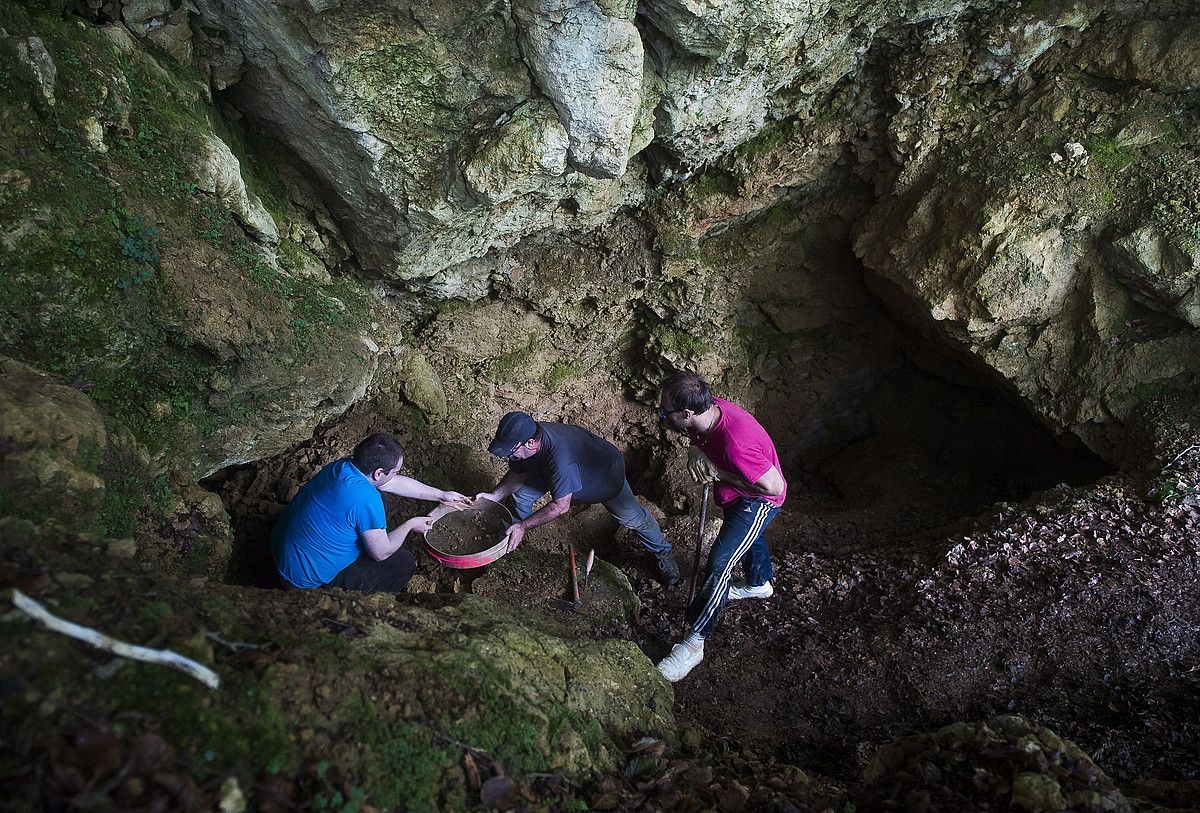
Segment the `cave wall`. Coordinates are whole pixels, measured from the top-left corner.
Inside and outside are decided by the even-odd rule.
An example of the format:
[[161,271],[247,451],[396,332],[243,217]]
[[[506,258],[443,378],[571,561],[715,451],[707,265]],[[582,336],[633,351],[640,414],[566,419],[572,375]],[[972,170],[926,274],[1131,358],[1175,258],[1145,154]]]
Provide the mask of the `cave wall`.
[[[1124,425],[1140,402],[1167,389],[1191,388],[1196,366],[1195,23],[1163,3],[1132,27],[1125,4],[1046,3],[1014,9],[975,4],[732,5],[705,16],[688,4],[596,5],[495,4],[480,12],[436,5],[200,3],[190,10],[164,2],[88,7],[94,27],[50,4],[6,16],[10,153],[6,253],[20,273],[10,279],[5,352],[80,385],[190,476],[277,453],[366,396],[401,421],[417,411],[435,441],[478,449],[497,415],[516,405],[632,438],[655,433],[625,398],[646,399],[669,368],[697,366],[726,392],[776,414],[797,455],[873,373],[897,363],[882,326],[874,331],[860,281],[973,379],[1007,386],[1049,427],[1119,461]],[[111,269],[108,288],[83,284],[97,262]],[[52,300],[70,304],[60,317],[29,318]],[[78,311],[90,313],[88,331],[65,324]]]

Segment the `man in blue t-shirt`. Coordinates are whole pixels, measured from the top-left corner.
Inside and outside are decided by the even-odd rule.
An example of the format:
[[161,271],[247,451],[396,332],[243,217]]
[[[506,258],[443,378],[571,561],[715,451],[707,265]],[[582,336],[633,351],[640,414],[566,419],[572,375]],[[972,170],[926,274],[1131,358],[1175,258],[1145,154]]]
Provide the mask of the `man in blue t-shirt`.
[[[509,461],[509,470],[493,490],[476,496],[498,501],[509,498],[518,520],[508,531],[509,552],[517,547],[528,529],[548,523],[567,512],[573,503],[592,504],[601,502],[620,524],[630,529],[639,540],[657,559],[659,580],[667,586],[677,585],[681,576],[671,548],[654,517],[636,500],[627,481],[623,456],[614,445],[581,427],[553,422],[538,422],[525,412],[510,412],[503,416],[489,452]],[[533,503],[548,492],[552,501],[534,512]]]
[[270,545],[280,578],[286,586],[297,588],[335,587],[362,592],[403,592],[416,567],[414,557],[401,547],[410,532],[426,533],[431,523],[428,517],[413,517],[389,532],[381,492],[447,504],[465,502],[466,497],[458,492],[440,490],[399,474],[405,456],[401,445],[389,434],[371,435],[358,444],[350,457],[326,465],[296,493],[273,529]]

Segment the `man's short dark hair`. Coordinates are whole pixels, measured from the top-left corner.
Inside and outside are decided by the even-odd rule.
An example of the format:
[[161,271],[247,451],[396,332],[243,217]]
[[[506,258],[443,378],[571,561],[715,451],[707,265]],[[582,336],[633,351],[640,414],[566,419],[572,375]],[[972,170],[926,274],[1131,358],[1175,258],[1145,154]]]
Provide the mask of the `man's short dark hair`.
[[401,445],[392,435],[385,433],[378,433],[369,436],[360,442],[355,448],[352,455],[352,461],[359,471],[369,476],[377,469],[382,469],[386,472],[390,472],[404,456],[404,451]]
[[698,414],[704,412],[713,405],[712,395],[706,381],[697,374],[685,371],[676,373],[668,378],[662,385],[662,389],[675,410],[681,410],[686,409]]

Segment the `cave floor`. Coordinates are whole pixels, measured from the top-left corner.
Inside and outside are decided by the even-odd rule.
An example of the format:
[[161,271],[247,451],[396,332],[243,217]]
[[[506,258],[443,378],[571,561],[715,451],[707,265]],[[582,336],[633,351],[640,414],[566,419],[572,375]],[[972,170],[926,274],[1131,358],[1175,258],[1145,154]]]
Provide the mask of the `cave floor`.
[[[895,489],[855,500],[821,487],[797,489],[767,533],[777,573],[773,598],[730,603],[706,648],[705,661],[675,687],[678,719],[760,758],[794,765],[853,783],[878,745],[904,734],[1000,713],[1021,714],[1074,740],[1114,777],[1200,778],[1200,671],[1189,659],[1194,651],[1200,515],[1195,505],[1162,506],[1136,495],[1120,473],[1091,484],[1056,486],[1023,499],[996,502],[997,493],[946,486],[971,477],[930,458],[933,469],[911,471]],[[663,527],[675,541],[685,581],[669,591],[653,581],[652,560],[615,529],[601,508],[593,506],[530,534],[524,547],[552,560],[570,539],[582,559],[590,548],[627,574],[642,607],[625,621],[590,606],[581,616],[552,609],[549,601],[565,592],[566,567],[522,567],[519,578],[443,568],[426,555],[418,556],[418,583],[423,593],[479,592],[561,627],[569,635],[631,638],[655,661],[681,636],[696,521],[688,516],[666,517]],[[372,417],[357,415],[315,438],[308,446],[216,484],[233,510],[238,535],[232,581],[266,587],[255,575],[270,571],[264,548],[246,545],[245,539],[265,539],[274,515],[294,490],[347,439],[376,429]],[[417,512],[420,506],[395,504],[393,513]]]

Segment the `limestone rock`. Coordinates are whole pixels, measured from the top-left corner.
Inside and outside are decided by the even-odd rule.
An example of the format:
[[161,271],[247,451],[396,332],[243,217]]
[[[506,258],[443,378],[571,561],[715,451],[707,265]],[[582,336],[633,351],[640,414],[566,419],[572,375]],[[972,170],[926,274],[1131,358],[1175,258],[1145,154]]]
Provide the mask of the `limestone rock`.
[[1200,86],[1200,22],[1192,20],[1183,24],[1176,20],[1138,19],[1131,21],[1122,20],[1118,22],[1110,39],[1105,45],[1091,50],[1091,60],[1097,72],[1129,81],[1151,84],[1173,91],[1193,91]]
[[106,485],[98,473],[102,454],[109,441],[102,414],[86,396],[15,360],[0,356],[0,459],[0,499],[3,503],[3,512],[37,520],[52,516],[63,522],[74,523],[82,530],[91,529]]
[[1025,772],[1018,775],[1013,781],[1011,794],[1013,805],[1033,813],[1055,813],[1065,808],[1066,802],[1057,781],[1046,775],[1030,772]]
[[192,32],[188,20],[187,3],[176,0],[126,0],[121,5],[121,16],[127,27],[138,36],[146,39],[163,49],[177,61],[185,64],[191,61],[192,53]]
[[979,51],[978,75],[997,79],[1008,82],[1025,73],[1035,61],[1054,45],[1074,32],[1087,28],[1096,16],[1096,10],[1085,5],[1071,3],[1039,9],[1036,13],[1005,18],[1004,14],[998,15],[1000,24],[992,26],[983,36]]
[[55,82],[57,74],[57,68],[40,37],[31,36],[16,42],[16,49],[19,60],[30,70],[41,102],[50,107],[55,106]]
[[907,32],[923,31],[910,44],[935,45],[959,44],[970,56],[973,71],[979,76],[1012,81],[1055,44],[1091,23],[1098,11],[1076,4],[1034,11],[1005,11],[977,16],[966,14],[961,0],[934,0],[897,7],[883,2],[862,3],[851,12],[839,3],[778,0],[762,3],[691,0],[650,0],[639,5],[639,12],[653,24],[646,43],[665,86],[656,126],[660,143],[670,148],[687,171],[710,161],[756,135],[772,122],[810,113],[821,97],[843,79],[856,75],[864,67],[864,56],[879,38],[905,38]]
[[[543,229],[585,229],[607,221],[621,207],[639,202],[645,192],[641,169],[626,172],[617,180],[598,180],[577,172],[560,172],[563,130],[569,133],[577,166],[606,166],[609,177],[626,168],[634,126],[643,142],[648,134],[651,112],[641,101],[645,74],[630,9],[613,16],[589,12],[585,20],[619,36],[596,52],[593,76],[613,84],[612,105],[595,115],[590,95],[583,111],[571,75],[550,77],[568,105],[557,112],[564,121],[554,128],[542,115],[545,103],[531,83],[518,46],[516,28],[505,4],[485,12],[448,3],[414,4],[406,1],[329,3],[203,0],[195,4],[204,52],[200,57],[220,85],[242,75],[229,89],[230,97],[246,115],[276,135],[308,167],[313,183],[367,272],[399,280],[436,297],[478,298],[488,290],[457,272],[442,273]],[[574,70],[579,66],[552,48],[546,57],[559,70]],[[632,73],[614,73],[614,65],[627,65]]]
[[422,290],[435,298],[444,299],[456,298],[471,301],[483,299],[489,293],[492,276],[495,270],[494,261],[486,257],[465,260],[439,270],[426,282],[421,285]]
[[243,75],[246,63],[244,54],[239,46],[220,34],[199,29],[193,33],[197,41],[196,50],[198,55],[196,61],[213,89],[223,91],[240,80]]
[[103,124],[94,116],[89,116],[83,120],[82,125],[83,129],[84,139],[90,148],[99,153],[105,153],[109,150],[104,139],[105,132]]
[[[801,0],[771,0],[765,3],[735,2],[719,3],[702,0],[647,0],[638,9],[653,25],[655,33],[647,35],[647,46],[664,81],[663,101],[658,110],[658,138],[688,166],[697,166],[724,153],[758,133],[771,119],[782,118],[804,105],[777,99],[778,92],[787,87],[803,96],[823,92],[852,71],[871,34],[886,22],[898,22],[878,4],[868,4],[855,12],[855,27],[846,26],[836,3]],[[957,4],[933,2],[921,9],[927,18],[947,13]]]
[[[919,195],[878,207],[864,222],[855,243],[866,264],[885,279],[871,285],[893,308],[1000,374],[1049,424],[1075,432],[1094,449],[1104,455],[1136,400],[1132,394],[1138,386],[1184,374],[1200,365],[1194,340],[1184,332],[1134,342],[1122,341],[1126,329],[1119,315],[1128,311],[1130,294],[1111,274],[1097,269],[1086,235],[1055,226],[1065,220],[1059,203],[1042,197],[1033,210],[1010,189],[991,202],[983,190],[959,183],[952,188],[936,186]],[[1126,262],[1124,274],[1137,275],[1139,265]]]
[[[206,397],[207,406],[214,414],[221,415],[227,410],[235,411],[238,417],[224,422],[213,432],[201,440],[202,458],[194,464],[199,478],[229,466],[260,459],[280,452],[294,445],[297,439],[309,436],[319,424],[341,414],[364,396],[375,374],[377,356],[356,339],[345,336],[344,341],[324,352],[308,352],[302,357],[241,359],[230,378],[230,388],[222,392],[212,391]],[[257,405],[254,412],[246,416],[242,405],[248,403]]]
[[403,366],[403,380],[402,384],[405,397],[415,405],[430,423],[444,420],[448,414],[446,394],[437,373],[421,353],[412,353],[407,358]]
[[248,191],[242,177],[240,164],[225,142],[213,134],[208,133],[203,135],[206,152],[198,156],[194,169],[198,188],[214,195],[233,212],[235,216],[258,242],[273,246],[280,244],[280,236],[274,220],[255,194]]
[[529,67],[542,92],[553,101],[569,137],[571,163],[585,174],[600,178],[616,178],[624,173],[628,161],[631,137],[641,102],[640,92],[643,80],[643,51],[641,38],[632,21],[637,4],[626,2],[597,2],[593,0],[515,0],[512,12],[519,26],[523,51]]
[[561,177],[566,171],[568,147],[568,135],[548,101],[541,99],[534,99],[514,111],[511,119],[485,138],[479,149],[464,168],[464,178],[473,191],[486,203],[494,205],[510,200],[518,195],[536,190],[549,178]]
[[[943,345],[961,351],[982,376],[999,375],[1052,429],[1073,433],[1100,454],[1116,459],[1127,419],[1138,401],[1167,381],[1188,382],[1200,371],[1200,344],[1196,340],[1197,247],[1190,235],[1197,225],[1185,201],[1196,183],[1196,172],[1163,133],[1162,117],[1174,103],[1168,95],[1145,94],[1144,109],[1127,109],[1119,94],[1090,94],[1086,83],[1052,72],[1039,84],[1028,86],[1023,103],[1037,115],[1008,115],[987,91],[965,98],[933,86],[922,96],[913,76],[937,76],[946,65],[968,72],[970,61],[957,47],[929,47],[907,65],[896,64],[907,103],[889,146],[899,165],[893,187],[856,226],[855,249],[871,271],[870,286],[897,313]],[[1024,130],[1060,132],[1056,151],[1068,157],[1053,163]],[[1100,51],[1112,32],[1090,29],[1086,52]],[[929,145],[920,144],[932,129],[939,134]]]
[[1200,241],[1169,237],[1154,225],[1144,225],[1114,241],[1114,245],[1123,259],[1127,277],[1135,287],[1135,297],[1150,307],[1172,313],[1194,327],[1200,327]]

